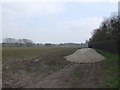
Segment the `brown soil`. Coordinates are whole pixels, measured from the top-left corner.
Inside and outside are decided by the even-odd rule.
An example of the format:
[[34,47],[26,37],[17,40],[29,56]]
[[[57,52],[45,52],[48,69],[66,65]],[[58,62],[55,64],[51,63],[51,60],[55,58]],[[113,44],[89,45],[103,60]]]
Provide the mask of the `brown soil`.
[[[5,75],[3,76],[7,78],[3,78],[4,84],[3,86],[7,88],[7,87],[16,88],[96,88],[105,87],[104,80],[104,75],[102,74],[101,65],[99,63],[85,64],[81,64],[71,63],[71,65],[69,65],[58,71],[51,74],[42,73],[38,73],[34,74],[35,73],[30,74],[24,71],[19,71],[19,73],[13,73],[15,74],[9,72],[9,76]],[[12,75],[14,76],[11,76]]]
[[103,81],[104,83],[104,76],[102,75],[101,68],[99,64],[100,63],[96,63],[94,64],[74,64],[67,67],[67,66],[63,69],[45,77],[46,78],[39,79],[38,82],[34,83],[32,83],[24,88],[96,88],[105,87]]
[[[49,72],[37,72],[29,73],[24,70],[27,66],[31,66],[33,64],[32,60],[25,61],[23,60],[18,63],[18,60],[16,61],[8,62],[3,65],[3,70],[2,74],[3,76],[2,80],[3,84],[3,88],[101,88],[99,87],[105,88],[104,80],[105,78],[103,73],[102,75],[101,64],[98,62],[90,63],[86,63],[82,64],[78,63],[79,64],[72,62],[66,62],[70,64],[68,64],[64,67],[61,69],[57,71],[48,73]],[[13,66],[11,68],[6,64],[8,63]],[[18,69],[16,68],[20,66],[22,66]],[[10,69],[13,68],[14,68],[14,70]],[[34,67],[33,65],[32,69]],[[14,64],[12,63],[14,62]],[[4,66],[5,65],[7,66]]]

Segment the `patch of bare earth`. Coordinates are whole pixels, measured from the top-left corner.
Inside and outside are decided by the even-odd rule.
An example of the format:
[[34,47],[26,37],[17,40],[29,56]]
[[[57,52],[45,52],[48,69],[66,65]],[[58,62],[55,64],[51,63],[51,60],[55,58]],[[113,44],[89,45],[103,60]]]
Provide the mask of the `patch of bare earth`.
[[[37,83],[32,84],[27,86],[27,87],[36,88],[76,88],[74,87],[79,88],[77,87],[82,88],[95,88],[104,87],[104,82],[103,84],[104,76],[102,75],[101,66],[100,67],[99,63],[95,63],[103,60],[105,60],[105,58],[98,53],[93,49],[89,48],[83,48],[85,49],[80,49],[78,50],[74,53],[70,55],[65,57],[67,60],[68,61],[78,63],[78,64],[74,64],[68,67],[65,67],[65,68],[50,75],[49,75],[46,77],[42,79]],[[80,63],[86,63],[84,64],[79,64]]]
[[10,71],[8,76],[4,74],[4,77],[7,77],[2,79],[7,79],[2,81],[4,81],[4,87],[18,88],[94,88],[105,87],[104,84],[104,76],[102,75],[101,66],[100,67],[99,63],[83,64],[79,64],[71,63],[71,65],[69,65],[60,70],[56,72],[51,74],[41,73],[36,73],[30,74],[24,71],[19,71],[19,73],[15,73],[11,72],[10,74]]
[[[7,67],[7,63],[3,68],[3,87],[8,88],[6,87],[17,88],[96,88],[105,87],[104,84],[104,78],[105,78],[103,74],[102,75],[101,64],[100,66],[99,62],[85,63],[81,63],[83,64],[76,62],[68,62],[72,64],[68,64],[62,69],[51,73],[43,72],[39,72],[29,73],[24,70],[27,66],[31,66],[33,64],[32,60],[27,60],[29,61],[23,60],[18,63],[18,61],[13,61],[15,65],[16,62],[16,65],[14,66],[11,61],[11,69],[10,67]],[[81,53],[78,54],[78,51],[77,53],[77,57],[81,55]],[[90,51],[89,51],[85,53],[90,53]],[[22,67],[17,69],[17,65],[18,67]],[[81,60],[82,59],[78,59],[76,60]],[[14,70],[12,69],[13,67],[14,69]],[[95,54],[94,50],[93,51]],[[8,62],[9,63],[10,65],[10,62]],[[85,54],[84,56],[86,56]],[[96,58],[98,58],[97,56]],[[75,60],[77,59],[73,59]],[[84,53],[84,50],[83,51]]]
[[65,67],[65,68],[50,75],[46,76],[46,77],[39,80],[37,81],[39,82],[33,83],[32,83],[24,88],[96,88],[105,87],[103,81],[104,81],[104,77],[101,72],[101,69],[99,63],[95,63],[93,64],[74,64],[68,67]]

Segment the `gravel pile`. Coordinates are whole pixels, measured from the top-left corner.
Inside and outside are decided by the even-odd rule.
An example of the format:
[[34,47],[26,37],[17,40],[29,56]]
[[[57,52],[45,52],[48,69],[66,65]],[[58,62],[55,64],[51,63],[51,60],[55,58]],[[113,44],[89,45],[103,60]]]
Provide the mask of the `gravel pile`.
[[96,52],[94,49],[90,48],[82,48],[84,49],[80,49],[78,50],[74,53],[70,55],[66,56],[65,57],[67,61],[69,61],[79,63],[91,63],[98,62],[106,59],[105,58],[105,57]]

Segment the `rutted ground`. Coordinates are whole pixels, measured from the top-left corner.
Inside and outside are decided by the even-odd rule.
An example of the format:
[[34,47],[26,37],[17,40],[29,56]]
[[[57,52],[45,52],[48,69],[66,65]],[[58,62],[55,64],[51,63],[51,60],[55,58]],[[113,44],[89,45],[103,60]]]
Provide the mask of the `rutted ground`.
[[[34,84],[28,85],[27,87],[35,88],[33,87],[40,88],[70,88],[75,87],[86,88],[90,88],[90,87],[94,88],[103,87],[102,85],[104,85],[103,82],[104,78],[103,80],[103,75],[100,73],[102,72],[100,67],[99,64],[98,64],[94,62],[98,62],[105,59],[104,58],[104,57],[97,53],[94,49],[88,48],[85,48],[77,50],[74,54],[67,56],[68,61],[80,63],[87,63],[85,62],[90,63],[88,64],[75,64],[68,66],[70,67],[66,66],[65,68],[50,75],[49,75],[38,82]],[[89,64],[91,63],[93,63],[93,64]]]
[[[50,74],[46,73],[42,73],[30,74],[26,73],[28,72],[23,71],[19,71],[19,73],[15,73],[13,78],[11,79],[10,77],[11,81],[7,82],[6,83],[12,87],[15,88],[13,87],[26,88],[74,88],[72,87],[77,88],[94,88],[105,87],[104,80],[104,75],[102,74],[101,67],[99,64],[100,63],[86,64],[72,64],[71,62],[71,65],[69,65],[64,68],[60,70]],[[11,83],[14,83],[12,86]]]
[[[35,56],[37,54],[39,55],[37,56],[33,58],[23,57],[23,56],[18,59],[15,59],[16,57],[13,58],[8,60],[4,61],[3,66],[3,74],[2,72],[3,78],[3,88],[27,88],[101,88],[99,87],[103,88],[107,87],[106,82],[106,75],[110,75],[108,73],[104,73],[104,69],[110,72],[112,72],[110,78],[112,77],[115,80],[117,80],[117,67],[114,67],[114,70],[111,71],[112,68],[109,66],[113,65],[117,65],[117,61],[116,56],[114,56],[108,57],[109,55],[105,54],[108,59],[100,62],[93,63],[89,63],[81,64],[67,61],[64,57],[71,54],[75,52],[78,48],[50,48],[46,49],[44,49],[28,50],[24,49],[19,51],[19,50],[12,52],[12,54],[7,52],[8,56],[11,57],[9,56],[13,57],[13,56],[15,53],[17,57],[22,53],[30,55],[31,53]],[[113,63],[112,59],[113,57],[114,62],[113,64],[112,61]],[[116,87],[117,84],[113,85]],[[4,55],[5,51],[4,53],[3,51],[3,57]],[[37,51],[37,52],[34,51],[38,50]]]
[[43,78],[63,68],[64,68],[64,66],[71,64],[65,60],[64,56],[68,55],[76,51],[78,48],[60,48],[54,47],[56,48],[3,48],[3,73],[2,71],[3,78],[2,82],[4,88],[22,88],[32,83],[37,82],[42,78]]
[[26,88],[74,88],[72,87],[77,88],[96,88],[105,87],[103,82],[104,78],[101,72],[101,69],[98,63],[94,64],[75,64],[68,66],[70,67],[64,67],[66,68],[62,69],[61,70],[54,73],[45,77],[45,78],[40,79],[37,83],[33,83],[27,86]]

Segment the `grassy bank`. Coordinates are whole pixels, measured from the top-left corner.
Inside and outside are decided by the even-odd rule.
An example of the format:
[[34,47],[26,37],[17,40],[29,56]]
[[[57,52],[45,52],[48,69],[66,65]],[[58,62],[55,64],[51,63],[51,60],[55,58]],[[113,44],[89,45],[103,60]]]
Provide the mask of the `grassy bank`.
[[119,80],[120,80],[118,76],[118,63],[120,56],[112,54],[112,53],[100,50],[96,50],[107,59],[104,61],[100,62],[102,69],[103,73],[105,76],[105,82],[106,86],[111,88],[115,88],[119,87],[118,79]]

